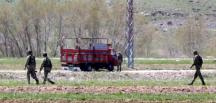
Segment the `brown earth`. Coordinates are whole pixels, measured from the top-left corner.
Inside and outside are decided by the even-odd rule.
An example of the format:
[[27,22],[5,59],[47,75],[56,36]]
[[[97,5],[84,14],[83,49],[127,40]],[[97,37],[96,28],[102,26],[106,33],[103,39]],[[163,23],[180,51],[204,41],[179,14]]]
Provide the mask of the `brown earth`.
[[[75,72],[59,70],[58,71],[56,70],[57,71],[52,71],[49,77],[54,80],[56,81],[61,80],[70,81],[89,80],[176,80],[188,78],[192,78],[195,72],[195,70],[130,70],[119,72]],[[5,70],[0,70],[0,79],[5,80],[26,80],[26,71],[22,70],[11,71]],[[201,70],[202,73],[205,78],[208,77],[215,77],[216,75],[216,70]],[[42,78],[43,74],[37,75],[39,76],[37,77]]]
[[[45,85],[43,86],[22,86],[12,87],[0,86],[0,93],[94,93],[98,94],[111,93],[126,93],[124,94],[131,93],[153,93],[157,94],[164,93],[178,93],[182,94],[186,93],[190,94],[197,93],[216,93],[216,86],[182,86],[178,87],[154,86],[136,86],[116,87],[112,86],[96,87],[87,87],[59,86],[49,86]],[[139,70],[133,70],[135,71],[127,70],[129,71],[124,71],[120,73],[118,72],[97,72],[89,73],[79,72],[57,71],[53,71],[51,76],[53,76],[53,79],[58,80],[67,80],[71,81],[82,80],[139,80],[148,79],[159,80],[157,79],[164,80],[173,80],[185,78],[192,77],[195,71],[193,70],[143,70],[145,71]],[[26,75],[25,71],[0,71],[0,78],[6,80],[26,80]],[[0,103],[70,103],[72,102],[70,101],[41,101],[21,100],[18,99],[14,100],[0,100]],[[73,101],[72,103],[164,103],[164,101],[162,102],[151,102],[147,101],[145,102],[125,100],[122,100],[118,101],[81,101],[75,102]],[[210,76],[215,77],[216,71],[214,70],[204,70],[202,71],[205,77]],[[174,102],[177,103],[197,103],[195,102],[188,101],[182,102]],[[169,102],[171,103],[174,101]]]
[[3,93],[127,93],[125,94],[130,93],[216,93],[216,87],[195,86],[174,87],[166,87],[154,86],[150,87],[140,86],[136,86],[118,87],[111,87],[113,86],[105,87],[79,87],[61,86],[48,86],[50,87],[42,86],[25,86],[23,87],[0,87],[0,92]]

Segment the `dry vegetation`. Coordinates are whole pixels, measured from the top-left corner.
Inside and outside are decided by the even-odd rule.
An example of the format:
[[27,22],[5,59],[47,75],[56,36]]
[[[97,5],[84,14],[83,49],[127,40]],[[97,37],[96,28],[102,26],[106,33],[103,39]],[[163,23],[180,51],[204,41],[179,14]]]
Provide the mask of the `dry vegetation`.
[[[10,0],[0,1],[0,56],[19,57],[24,57],[27,49],[32,49],[36,56],[41,56],[42,52],[47,51],[52,56],[59,56],[59,51],[60,41],[63,36],[72,37],[108,37],[113,44],[113,47],[119,51],[124,52],[125,38],[126,2],[119,0],[60,0]],[[215,39],[214,35],[215,23],[214,8],[215,1],[213,0],[206,1],[200,0],[164,0],[160,2],[153,0],[152,2],[139,0],[135,0],[135,49],[137,57],[176,57],[189,56],[191,55],[191,51],[196,50],[200,51],[203,56],[215,56]]]

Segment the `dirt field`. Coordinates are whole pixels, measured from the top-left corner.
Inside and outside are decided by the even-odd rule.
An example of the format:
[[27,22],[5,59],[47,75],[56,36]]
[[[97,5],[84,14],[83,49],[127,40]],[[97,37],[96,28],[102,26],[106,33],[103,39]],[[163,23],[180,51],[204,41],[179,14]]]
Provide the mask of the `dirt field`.
[[0,87],[0,92],[3,93],[42,93],[102,93],[100,94],[105,93],[158,93],[156,94],[163,93],[216,93],[216,87],[204,87],[206,86],[200,87],[187,86],[183,87],[164,87],[156,86],[150,87],[136,86],[118,87],[78,87],[60,86],[37,86],[31,87],[27,86],[25,87]]
[[[59,70],[60,71],[52,71],[52,73],[50,75],[51,78],[55,80],[75,81],[84,80],[176,80],[188,78],[192,78],[194,74],[195,70],[130,70],[119,72],[75,72]],[[1,79],[16,80],[26,80],[26,72],[23,70],[9,70],[11,71],[5,70],[0,70],[0,77]],[[216,75],[216,70],[203,70],[201,71],[204,77],[215,77]],[[43,74],[38,74],[38,77],[42,77]]]
[[[0,77],[2,81],[9,85],[0,84],[0,94],[18,94],[22,93],[39,94],[47,94],[45,93],[52,94],[95,94],[99,95],[106,94],[114,94],[119,93],[125,95],[136,93],[145,94],[159,94],[176,94],[183,95],[187,94],[190,95],[197,94],[210,95],[216,93],[216,83],[210,83],[216,76],[216,70],[201,70],[204,76],[208,85],[206,86],[202,86],[198,77],[198,85],[193,86],[189,86],[185,83],[189,83],[191,81],[195,71],[193,70],[130,70],[119,72],[76,72],[57,70],[59,71],[53,71],[50,76],[54,81],[67,81],[71,83],[79,83],[74,85],[65,85],[64,83],[55,85],[43,85],[41,84],[38,86],[34,84],[30,86],[26,84],[26,72],[23,70],[12,71],[6,70],[0,70]],[[80,102],[73,101],[73,103],[150,103],[147,101],[143,101],[145,102],[138,101],[131,99],[129,101],[125,100],[120,100],[116,100],[102,101],[98,100],[94,101],[78,101]],[[48,101],[32,100],[32,101],[28,99],[24,101],[27,103],[69,103],[72,101],[63,100],[59,100],[55,101],[55,100]],[[0,100],[1,103],[23,103],[23,100],[17,99],[12,100],[5,98],[1,99]],[[112,84],[112,81],[129,81],[134,81],[134,83],[127,86],[123,86],[118,84]],[[97,82],[95,85],[91,85],[91,81],[104,81],[103,83],[110,82],[110,85],[101,85],[97,86]],[[188,99],[188,101],[179,101],[179,103],[193,103],[198,102]],[[15,82],[11,84],[6,81],[18,81],[25,84],[19,85]],[[143,84],[135,84],[143,80],[147,80],[143,86]],[[158,102],[154,100],[152,103],[164,103],[164,101],[160,101]],[[42,79],[42,75],[37,74],[41,81]],[[90,81],[86,84],[82,84],[83,81]],[[157,82],[162,82],[162,85],[157,85]],[[176,81],[173,85],[171,81]],[[209,97],[210,99],[207,99],[207,101],[214,97]],[[166,100],[165,99],[166,103],[170,100]],[[33,97],[37,99],[37,96]],[[179,84],[174,84],[179,82]],[[150,82],[154,81],[154,83]]]
[[[189,86],[179,87],[171,87],[149,86],[151,87],[139,86],[116,87],[110,86],[106,87],[86,87],[81,85],[76,87],[64,86],[38,86],[10,87],[6,87],[4,86],[0,87],[0,92],[10,93],[13,92],[41,92],[50,93],[48,92],[55,93],[60,93],[58,92],[65,93],[118,93],[129,93],[133,92],[142,93],[204,93],[202,92],[211,93],[216,93],[216,87],[210,87],[212,86],[204,87],[193,87]],[[57,81],[62,80],[71,82],[76,81],[85,81],[92,80],[96,81],[117,80],[121,81],[128,80],[133,80],[137,81],[144,80],[155,80],[159,81],[161,80],[165,81],[174,80],[178,80],[190,78],[192,79],[193,76],[195,71],[193,70],[140,70],[142,71],[138,70],[137,71],[133,71],[113,72],[82,72],[60,71],[53,71],[51,76],[53,80]],[[25,71],[17,70],[19,71],[13,71],[1,70],[0,72],[0,76],[2,80],[15,80],[20,81],[26,80],[26,75]],[[205,78],[211,78],[215,77],[216,73],[216,71],[214,70],[202,70],[202,72]],[[39,77],[43,77],[40,74]]]

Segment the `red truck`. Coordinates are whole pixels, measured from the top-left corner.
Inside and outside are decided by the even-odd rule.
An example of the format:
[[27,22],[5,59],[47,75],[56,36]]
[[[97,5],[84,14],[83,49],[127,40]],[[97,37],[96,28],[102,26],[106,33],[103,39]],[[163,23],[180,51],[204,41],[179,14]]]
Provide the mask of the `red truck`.
[[[108,43],[108,39],[106,38],[64,38],[62,41],[61,49],[60,51],[61,59],[61,63],[62,67],[66,67],[70,69],[76,67],[80,68],[81,71],[90,71],[94,70],[98,71],[100,69],[106,69],[110,71],[112,71],[114,70],[114,66],[117,66],[118,64],[117,56],[115,51],[112,47],[112,45]],[[67,42],[70,41],[72,42]]]

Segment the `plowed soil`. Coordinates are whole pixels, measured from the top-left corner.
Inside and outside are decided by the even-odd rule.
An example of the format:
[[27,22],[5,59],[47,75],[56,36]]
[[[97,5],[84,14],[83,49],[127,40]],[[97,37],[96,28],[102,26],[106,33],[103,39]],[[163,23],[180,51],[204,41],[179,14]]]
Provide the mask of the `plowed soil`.
[[53,86],[43,87],[45,86],[33,86],[29,87],[27,86],[25,87],[0,87],[0,92],[5,93],[15,93],[13,92],[20,93],[216,93],[216,87],[208,87],[202,86],[196,87],[191,86],[183,87],[161,87],[157,86],[151,87],[135,86],[123,87],[79,87]]

